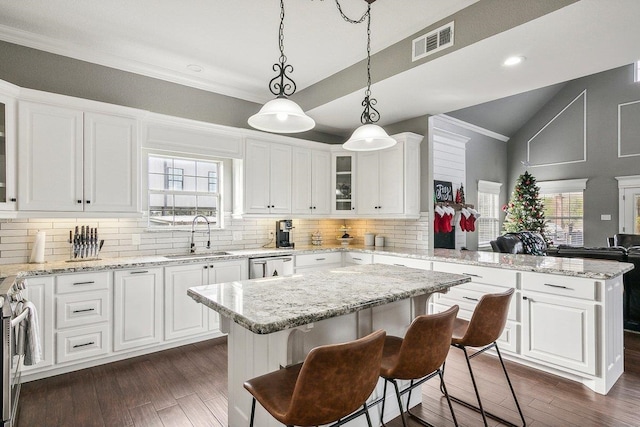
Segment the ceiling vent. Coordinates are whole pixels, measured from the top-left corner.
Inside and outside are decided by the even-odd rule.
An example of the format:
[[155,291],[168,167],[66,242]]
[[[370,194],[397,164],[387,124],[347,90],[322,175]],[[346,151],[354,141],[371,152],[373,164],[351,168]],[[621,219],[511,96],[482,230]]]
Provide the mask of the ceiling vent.
[[413,48],[412,62],[418,60],[446,48],[454,44],[454,23],[453,21],[439,28],[413,40],[412,44]]

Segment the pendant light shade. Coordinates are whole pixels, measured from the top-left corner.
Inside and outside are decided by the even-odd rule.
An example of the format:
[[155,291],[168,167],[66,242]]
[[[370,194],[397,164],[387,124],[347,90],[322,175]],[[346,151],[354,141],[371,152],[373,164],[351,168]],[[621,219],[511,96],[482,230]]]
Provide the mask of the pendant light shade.
[[281,133],[292,133],[303,132],[312,129],[315,125],[315,121],[304,113],[299,105],[285,97],[280,97],[267,102],[259,111],[248,119],[249,125],[256,129],[270,132]]
[[375,124],[380,119],[380,115],[374,106],[377,104],[376,99],[371,97],[371,3],[376,0],[366,0],[368,4],[367,11],[359,20],[354,20],[349,18],[343,13],[338,0],[336,0],[340,12],[343,18],[348,22],[357,24],[367,20],[367,86],[364,99],[362,103],[364,110],[361,115],[361,121],[362,125],[354,131],[352,135],[343,145],[344,149],[352,151],[372,151],[385,149],[394,146],[397,142],[386,133],[383,128]]
[[293,72],[293,67],[286,63],[287,59],[284,53],[284,21],[285,15],[284,0],[280,0],[280,9],[279,44],[280,56],[278,62],[272,68],[279,73],[269,82],[269,89],[277,98],[269,101],[255,114],[248,119],[248,124],[254,128],[265,131],[279,133],[294,133],[303,132],[312,129],[315,125],[315,121],[306,115],[296,103],[287,98],[296,92],[296,84],[288,74]]
[[392,147],[398,142],[387,134],[382,127],[374,124],[364,124],[355,130],[350,138],[343,145],[344,149],[352,151],[367,151],[380,150]]

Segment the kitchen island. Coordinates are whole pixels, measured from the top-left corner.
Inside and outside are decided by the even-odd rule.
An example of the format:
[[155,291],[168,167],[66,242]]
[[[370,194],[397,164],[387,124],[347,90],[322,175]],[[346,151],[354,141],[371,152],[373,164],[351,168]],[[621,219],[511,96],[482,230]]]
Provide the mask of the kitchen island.
[[[209,285],[190,288],[188,294],[195,300],[220,313],[222,317],[222,331],[228,333],[228,377],[229,427],[247,426],[252,402],[250,396],[241,385],[246,380],[301,361],[312,348],[320,345],[348,341],[364,336],[377,329],[385,329],[389,335],[403,336],[414,317],[426,313],[429,296],[436,292],[446,292],[450,287],[471,281],[467,276],[389,265],[374,264],[346,267],[323,271],[314,271],[289,277],[276,277]],[[280,425],[260,407],[256,414],[256,426],[275,426]],[[400,415],[396,405],[389,405],[384,417],[390,419]],[[421,393],[414,393],[410,406],[421,402]],[[379,419],[378,407],[370,410],[374,420]],[[363,425],[364,419],[356,419],[348,425]],[[382,390],[380,383],[372,397],[377,397]]]

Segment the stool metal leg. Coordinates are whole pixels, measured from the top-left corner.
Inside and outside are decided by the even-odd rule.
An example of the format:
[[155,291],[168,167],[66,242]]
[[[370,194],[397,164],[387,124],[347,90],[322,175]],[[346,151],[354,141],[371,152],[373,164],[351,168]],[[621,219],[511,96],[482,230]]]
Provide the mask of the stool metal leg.
[[250,421],[250,427],[253,427],[254,421],[255,411],[256,403],[256,399],[254,396],[252,399],[252,403]]
[[396,394],[400,412],[401,420],[402,418],[403,427],[407,427],[402,403],[401,399],[401,395],[399,389],[398,384],[396,380],[391,380],[394,386]]

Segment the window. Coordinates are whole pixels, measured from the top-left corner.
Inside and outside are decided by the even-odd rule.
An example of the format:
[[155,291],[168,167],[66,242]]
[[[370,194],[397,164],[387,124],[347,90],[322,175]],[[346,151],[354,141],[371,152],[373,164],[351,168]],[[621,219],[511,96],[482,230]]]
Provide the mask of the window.
[[640,82],[640,61],[637,61],[635,64],[635,82]]
[[500,221],[499,217],[500,213],[499,200],[500,189],[502,184],[494,182],[480,180],[478,183],[478,197],[477,210],[480,215],[476,227],[478,234],[478,247],[490,247],[490,241],[500,235]]
[[222,173],[222,161],[188,158],[182,158],[150,154],[148,158],[148,197],[149,205],[148,210],[149,226],[156,228],[190,225],[196,215],[204,215],[209,221],[212,228],[222,228],[221,203],[221,192],[220,177]]
[[584,242],[583,201],[583,194],[586,187],[586,179],[578,179],[574,180],[539,182],[540,192],[540,196],[544,206],[544,211],[546,222],[545,235],[556,245],[562,244],[576,246],[583,246]]

